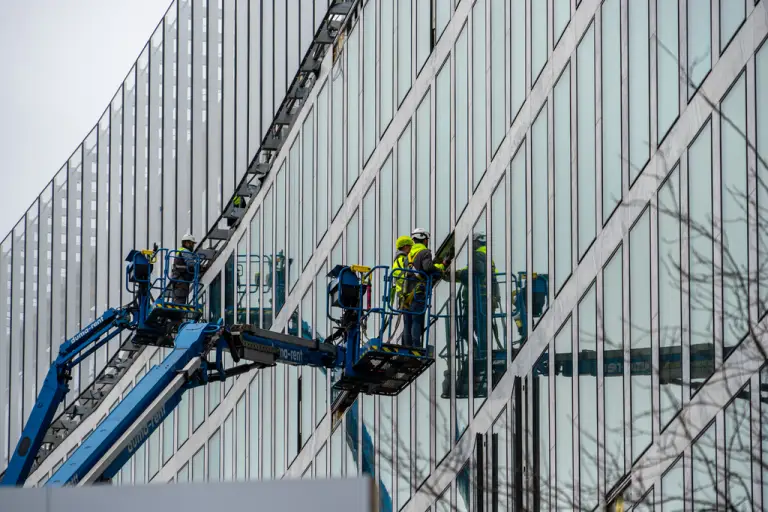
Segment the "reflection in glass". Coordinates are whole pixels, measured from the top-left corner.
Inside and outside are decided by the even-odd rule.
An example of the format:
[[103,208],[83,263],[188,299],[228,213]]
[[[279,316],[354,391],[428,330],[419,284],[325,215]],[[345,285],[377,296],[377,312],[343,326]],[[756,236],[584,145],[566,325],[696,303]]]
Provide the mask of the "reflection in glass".
[[628,6],[629,16],[629,114],[629,180],[631,185],[644,167],[650,156],[650,108],[649,85],[650,78],[649,57],[649,4],[645,2],[630,2]]
[[[455,423],[456,427],[455,440],[459,439],[467,427],[469,415],[469,380],[468,355],[466,351],[466,342],[455,344],[454,364],[453,368],[456,376],[456,414]],[[456,320],[456,333],[457,339],[466,340],[469,329],[468,307],[462,304],[468,296],[466,278],[463,283],[457,270],[456,275],[454,295],[457,302],[454,312]],[[453,265],[455,269],[462,269],[468,267],[467,247],[465,244],[458,252]]]
[[491,24],[490,28],[491,34],[490,40],[491,66],[491,100],[490,104],[491,120],[491,156],[495,153],[506,132],[505,119],[505,76],[506,72],[505,65],[505,0],[491,0]]
[[746,11],[746,0],[730,0],[720,2],[720,51],[722,52],[728,44],[745,19]]
[[749,292],[745,283],[748,274],[749,230],[747,215],[749,204],[747,185],[747,149],[746,130],[747,126],[746,111],[746,77],[743,73],[722,102],[721,109],[721,128],[722,212],[721,222],[723,246],[723,315],[724,359],[747,333],[746,315]]
[[550,472],[549,411],[550,407],[549,398],[549,385],[548,381],[549,367],[549,359],[548,348],[546,348],[533,367],[531,375],[533,402],[533,468],[535,481],[534,494],[534,510],[549,510],[550,498],[549,492],[551,487],[549,477]]
[[623,329],[625,324],[623,317],[623,246],[619,246],[603,270],[603,304],[602,308],[604,345],[603,353],[604,361],[604,370],[603,397],[606,411],[611,411],[604,416],[604,436],[605,478],[606,488],[610,489],[624,473],[625,458],[624,413],[625,406],[624,391],[624,348]]
[[[545,280],[545,288],[549,290],[549,281],[548,277],[549,267],[549,234],[548,161],[548,129],[547,106],[545,103],[533,124],[531,138],[532,150],[532,181],[531,186],[533,247],[532,254],[532,272]],[[542,316],[548,306],[548,300],[541,308],[535,307],[533,312],[535,325],[539,317]]]
[[676,167],[658,194],[658,229],[657,233],[658,241],[659,332],[661,360],[659,364],[660,372],[660,415],[662,429],[672,418],[682,405],[682,365],[673,363],[682,356],[681,291],[680,257],[681,253],[681,215],[679,207],[679,176],[678,167]]
[[621,40],[621,23],[620,0],[605,0],[601,7],[602,32],[601,40],[602,72],[601,73],[602,89],[601,93],[602,109],[602,184],[603,223],[607,220],[618,204],[622,195],[622,145],[621,54],[621,47],[614,42]]
[[411,211],[412,197],[411,174],[412,159],[411,158],[411,125],[409,123],[398,140],[397,149],[397,236],[401,236],[405,234],[410,234],[411,230]]
[[[764,366],[761,375],[761,389],[760,393],[761,401],[761,416],[760,420],[761,426],[761,430],[763,465],[768,461],[768,395],[768,366]],[[762,474],[762,489],[763,503],[765,504],[768,499],[768,476]]]
[[[247,443],[247,430],[246,426],[247,422],[246,413],[246,398],[244,393],[236,404],[235,448],[235,479],[239,481],[244,481],[247,477],[246,469]],[[258,438],[252,438],[252,442],[256,442]]]
[[248,241],[244,235],[237,244],[237,259],[234,271],[234,281],[232,284],[234,287],[234,298],[236,305],[236,313],[237,323],[243,324],[247,323],[248,302],[248,278],[247,274],[248,270],[247,261],[248,256],[247,251],[248,245]]
[[285,159],[276,177],[275,202],[274,255],[274,304],[273,320],[278,316],[285,302],[286,298],[286,266],[290,266],[293,262],[293,258],[288,256],[286,244],[287,231],[286,218],[286,199],[287,195],[286,180],[287,173]]
[[[263,455],[261,479],[266,480],[273,479],[272,458],[274,443],[272,432],[274,421],[262,421],[262,437]],[[272,407],[273,390],[272,382],[275,369],[271,368],[269,369],[261,370],[262,376],[262,385],[263,397],[261,415],[261,419],[274,418]]]
[[347,224],[346,235],[346,258],[347,264],[362,264],[359,260],[359,210],[356,210]]
[[[431,187],[430,183],[431,171],[431,122],[430,118],[431,106],[431,92],[427,92],[416,112],[416,166],[415,170],[416,178],[415,189],[416,227],[427,229],[430,225],[430,203]],[[442,241],[436,238],[435,242],[439,244]]]
[[469,193],[469,105],[468,30],[468,24],[465,24],[456,40],[454,52],[455,58],[455,147],[455,184],[456,220],[460,217],[468,201]]
[[[571,116],[570,85],[571,77],[570,64],[567,64],[563,72],[554,87],[554,190],[555,199],[553,203],[554,214],[555,276],[554,290],[559,291],[571,274],[572,264],[571,213],[572,190],[571,169]],[[546,180],[546,169],[534,178],[534,186],[539,186],[536,180]],[[548,229],[547,225],[539,225],[540,229]],[[544,253],[540,252],[537,256],[544,257]],[[580,227],[584,219],[579,218]],[[583,73],[580,67],[578,77]],[[581,194],[581,186],[577,189]]]
[[450,449],[451,443],[450,435],[451,409],[451,363],[453,355],[450,342],[451,338],[450,303],[450,291],[449,287],[443,285],[435,287],[433,300],[435,315],[438,319],[432,325],[432,331],[429,338],[434,344],[436,357],[435,362],[436,368],[435,372],[440,391],[436,397],[435,427],[436,445],[436,455],[435,459],[438,464],[446,455]]
[[517,150],[510,164],[510,223],[508,227],[511,239],[511,257],[510,280],[512,307],[510,316],[514,323],[512,330],[511,351],[512,349],[512,360],[527,338],[527,327],[526,292],[521,277],[527,274],[526,252],[527,248],[527,237],[526,220],[527,216],[526,169],[526,154],[524,140]]
[[430,372],[426,371],[419,376],[416,380],[415,390],[416,396],[415,424],[416,434],[416,443],[414,452],[415,464],[415,485],[419,487],[430,474],[430,453],[432,430],[434,423],[431,413]]
[[411,0],[398,0],[397,11],[397,73],[398,81],[397,83],[398,105],[402,102],[411,86],[412,76],[412,28],[411,19],[412,13]]
[[507,230],[506,213],[507,193],[506,172],[500,181],[492,197],[491,208],[491,261],[492,283],[490,308],[492,317],[491,325],[493,340],[493,348],[491,364],[492,378],[492,388],[496,386],[507,370],[507,324],[510,320],[507,314],[507,304],[506,299],[510,289],[509,284],[511,280],[506,267],[506,250]]
[[300,188],[301,178],[300,141],[298,137],[294,141],[290,150],[288,172],[288,187],[286,191],[289,200],[288,204],[287,219],[285,228],[288,232],[288,245],[287,249],[288,257],[288,291],[290,291],[297,280],[301,269],[301,247],[300,234],[301,214],[300,205],[301,193]]
[[451,8],[452,0],[436,0],[435,5],[436,12],[435,16],[436,26],[436,39],[439,39],[440,36],[450,20],[451,16]]
[[343,430],[340,425],[333,433],[331,437],[331,448],[330,471],[331,478],[338,478],[343,476],[342,467],[342,453],[343,448],[342,443],[343,443],[342,432]]
[[205,446],[202,446],[195,454],[192,459],[192,482],[201,482],[205,480]]
[[[556,473],[556,495],[553,499],[557,504],[557,509],[566,510],[573,507],[573,426],[574,422],[573,411],[573,350],[571,317],[569,318],[557,334],[555,338],[555,374],[554,378],[555,392],[555,423]],[[540,402],[540,407],[545,404]]]
[[233,480],[233,459],[234,437],[233,413],[230,413],[224,422],[223,433],[223,455],[222,459],[223,469],[223,480],[228,481]]
[[[301,370],[301,375],[299,383],[300,421],[300,435],[299,448],[303,447],[312,434],[313,429],[312,416],[312,404],[313,382],[315,379],[315,374],[321,369],[304,367]],[[312,319],[313,310],[312,303],[312,288],[310,285],[301,301],[301,315],[300,336],[306,339],[315,339],[320,337],[313,328]]]
[[[582,507],[588,510],[594,509],[598,503],[598,427],[597,406],[598,400],[597,371],[597,298],[596,287],[593,283],[579,304],[578,308],[579,406],[580,476],[580,494]],[[581,370],[586,366],[590,369],[589,373]],[[610,409],[609,414],[615,414],[615,409]]]
[[344,120],[344,79],[346,72],[342,55],[335,64],[331,74],[332,85],[331,98],[331,123],[332,127],[331,148],[331,219],[335,217],[342,205],[345,197],[344,178],[344,132],[346,124]]
[[486,146],[486,69],[485,61],[486,57],[485,41],[485,0],[476,0],[472,13],[472,160],[473,190],[476,188],[485,172],[487,159]]
[[684,485],[683,460],[681,456],[676,462],[662,477],[661,485],[661,489],[663,508],[664,512],[682,512],[684,509],[684,500],[685,498]]
[[[456,270],[457,282],[461,281],[464,286],[462,295],[458,297],[460,307],[465,309],[468,315],[471,299],[472,317],[472,331],[458,337],[458,341],[466,344],[467,355],[469,351],[469,342],[472,341],[473,367],[473,372],[471,380],[474,391],[473,403],[475,415],[485,401],[487,394],[488,335],[487,330],[487,297],[488,293],[487,274],[486,214],[484,210],[474,225],[472,236],[472,267],[471,271],[472,283],[468,282],[468,271],[462,267]],[[460,348],[456,351],[461,352]]]
[[[250,231],[250,274],[248,277],[249,286],[250,305],[248,323],[259,327],[261,322],[261,291],[266,292],[265,287],[271,289],[271,283],[267,287],[268,284],[265,278],[266,270],[271,268],[267,262],[266,252],[262,252],[261,245],[261,210],[257,210],[251,222]],[[265,205],[270,202],[271,197],[268,191],[263,201]]]
[[596,236],[597,210],[598,206],[596,194],[596,137],[595,126],[596,122],[595,103],[595,29],[593,23],[585,34],[577,49],[577,135],[578,149],[577,153],[578,195],[578,256],[580,260]]
[[492,495],[491,500],[494,512],[507,512],[510,508],[510,503],[513,492],[512,479],[512,465],[509,457],[510,443],[506,409],[504,408],[495,422],[492,429],[492,435],[490,440],[491,454],[491,491]]
[[435,231],[434,240],[438,243],[445,239],[451,229],[450,205],[451,185],[450,173],[451,155],[451,73],[450,60],[446,60],[436,79],[435,91],[436,97],[435,126],[435,171],[436,175],[435,184],[436,208]]
[[717,427],[713,421],[694,443],[691,452],[692,464],[692,495],[693,499],[692,510],[714,510],[717,506],[717,441],[716,437]]
[[687,64],[686,68],[688,87],[688,97],[691,97],[707,75],[711,69],[712,54],[711,49],[711,0],[688,0],[687,19]]
[[714,372],[714,272],[713,259],[714,253],[712,191],[712,145],[711,120],[707,122],[688,149],[688,201],[689,273],[688,280],[689,292],[691,394]]
[[426,61],[431,51],[432,31],[433,23],[432,12],[434,1],[425,2],[416,0],[415,4],[416,8],[416,70],[418,75]]
[[657,25],[656,43],[657,65],[657,107],[658,141],[662,140],[678,116],[679,108],[679,88],[680,80],[678,38],[678,2],[670,1],[659,1],[657,5],[656,21]]
[[560,38],[570,19],[570,0],[554,0],[554,41],[557,42]]
[[384,484],[384,492],[379,492],[379,505],[381,512],[393,512],[394,499],[393,490],[394,469],[393,444],[395,440],[393,434],[393,408],[394,398],[389,396],[381,396],[379,402],[380,406],[379,429],[379,452],[380,456],[379,473],[379,480]]
[[456,509],[457,512],[470,512],[473,508],[473,503],[472,498],[473,492],[470,473],[470,465],[468,462],[460,471],[457,477],[456,484],[457,490],[456,494],[457,498]]
[[249,382],[249,411],[250,415],[249,428],[249,435],[250,439],[249,450],[249,459],[250,463],[249,476],[251,480],[257,480],[260,476],[259,471],[261,459],[260,454],[261,437],[259,435],[259,420],[261,412],[260,405],[259,394],[261,390],[261,381],[264,375],[261,371]]
[[347,193],[351,190],[359,175],[360,161],[359,98],[360,92],[359,75],[360,47],[359,28],[360,24],[356,24],[345,43],[347,56],[347,107],[345,129],[347,136]]
[[[320,270],[315,277],[314,287],[315,291],[315,323],[313,324],[315,336],[322,340],[326,338],[328,334],[327,326],[328,322],[326,317],[327,297],[325,270],[325,265],[321,265]],[[318,368],[314,370],[315,374],[315,425],[318,425],[325,416],[327,411],[328,389],[328,377],[325,368]]]
[[752,487],[752,472],[750,408],[750,387],[749,382],[734,398],[733,402],[726,407],[725,414],[725,475],[728,507],[737,510],[748,509],[751,503]]
[[[757,184],[757,204],[762,205],[768,204],[768,164],[766,159],[768,154],[768,98],[763,94],[757,94],[755,99],[756,107],[756,117],[755,122],[756,126]],[[757,260],[757,269],[763,269],[768,268],[768,227],[765,219],[758,216],[757,241],[758,249]],[[768,47],[763,45],[755,56],[756,78],[756,90],[765,91],[768,86]],[[762,317],[768,306],[768,284],[761,278],[766,275],[758,270],[758,318]]]
[[[651,350],[650,285],[651,278],[650,269],[650,214],[647,208],[632,228],[629,235],[630,267],[630,347],[633,358],[642,354],[649,358]],[[631,415],[632,435],[632,461],[636,460],[650,444],[652,439],[652,388],[650,367],[631,365],[631,389],[632,411]]]

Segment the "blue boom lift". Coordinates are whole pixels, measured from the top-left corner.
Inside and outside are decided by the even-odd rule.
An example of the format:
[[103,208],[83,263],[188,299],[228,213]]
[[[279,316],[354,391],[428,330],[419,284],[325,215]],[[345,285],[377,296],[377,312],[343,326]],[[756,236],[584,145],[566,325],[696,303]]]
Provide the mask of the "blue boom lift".
[[[196,254],[156,248],[152,250],[131,251],[126,258],[126,286],[134,301],[123,307],[109,310],[61,346],[59,355],[51,367],[0,485],[23,485],[35,464],[36,456],[48,441],[46,433],[69,388],[68,384],[74,367],[111,339],[126,331],[133,331],[135,343],[171,348],[169,355],[158,365],[154,366],[81,444],[47,482],[48,486],[78,485],[110,480],[171,412],[188,389],[278,363],[325,368],[337,372],[333,388],[339,394],[332,407],[333,418],[339,418],[360,393],[396,395],[434,362],[434,348],[428,344],[428,331],[423,348],[394,345],[383,341],[392,316],[401,313],[392,309],[388,301],[392,278],[387,267],[337,266],[329,274],[327,315],[338,327],[327,340],[310,339],[268,331],[250,325],[238,324],[227,326],[220,320],[210,322],[202,320],[203,312],[198,300],[201,259]],[[384,276],[381,306],[371,305],[374,274]],[[187,304],[174,303],[172,289],[181,285],[190,291]],[[180,262],[188,267],[189,280],[174,278],[171,269]],[[236,366],[224,368],[223,351],[229,351]],[[374,337],[364,341],[369,325],[375,325]],[[332,317],[333,307],[341,311],[339,318]],[[432,290],[429,276],[421,275],[428,283],[427,289]],[[212,351],[216,354],[213,362],[207,358]],[[429,302],[424,312],[429,315]]]

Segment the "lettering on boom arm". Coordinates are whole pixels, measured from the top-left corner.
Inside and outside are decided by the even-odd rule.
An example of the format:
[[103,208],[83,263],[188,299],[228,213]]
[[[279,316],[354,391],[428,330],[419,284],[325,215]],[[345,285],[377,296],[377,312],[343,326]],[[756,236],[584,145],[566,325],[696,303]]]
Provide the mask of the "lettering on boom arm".
[[290,364],[301,365],[303,362],[303,352],[298,349],[290,349],[280,348],[279,359],[283,362]]
[[149,436],[160,424],[164,419],[166,415],[166,404],[164,403],[145,423],[129,441],[127,447],[129,453],[133,454],[138,447],[140,447]]

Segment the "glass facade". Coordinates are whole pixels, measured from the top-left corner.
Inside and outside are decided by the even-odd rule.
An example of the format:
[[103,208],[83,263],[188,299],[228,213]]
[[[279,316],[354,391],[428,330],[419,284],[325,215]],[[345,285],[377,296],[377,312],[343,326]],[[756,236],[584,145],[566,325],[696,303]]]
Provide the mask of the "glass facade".
[[[433,233],[432,249],[447,241],[455,256],[446,280],[435,287],[430,342],[435,345],[436,363],[397,397],[360,397],[337,425],[329,413],[329,373],[279,366],[190,393],[120,473],[119,483],[374,475],[382,510],[591,510],[626,502],[638,510],[765,509],[766,392],[763,270],[768,222],[763,219],[767,101],[761,92],[768,68],[764,6],[740,1],[635,1],[360,0],[333,52],[328,53],[295,123],[237,230],[204,278],[208,313],[310,338],[329,336],[324,276],[335,263],[390,265],[395,238],[421,226]],[[172,243],[181,232],[205,233],[255,153],[309,45],[306,12],[321,20],[329,2],[303,2],[297,11],[275,1],[177,1],[96,127],[0,246],[0,404],[4,462],[15,444],[56,346],[107,307],[121,303],[122,251],[136,244]],[[81,369],[72,388],[83,390],[118,348],[108,344]],[[121,381],[115,402],[163,353],[144,354]],[[59,453],[35,474],[40,482],[67,453]],[[161,229],[146,219],[161,212]]]

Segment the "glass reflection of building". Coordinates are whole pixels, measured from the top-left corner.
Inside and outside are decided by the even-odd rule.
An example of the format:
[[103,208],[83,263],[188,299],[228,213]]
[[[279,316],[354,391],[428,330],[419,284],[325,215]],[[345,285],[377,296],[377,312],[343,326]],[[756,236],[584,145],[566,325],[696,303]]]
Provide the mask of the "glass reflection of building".
[[[190,393],[122,471],[117,483],[373,475],[382,510],[591,510],[624,497],[639,509],[680,508],[766,507],[768,483],[755,453],[768,458],[767,373],[751,351],[762,324],[764,242],[761,209],[768,103],[761,93],[768,83],[765,2],[702,0],[642,2],[550,0],[365,0],[326,60],[261,190],[205,280],[203,300],[210,317],[321,339],[330,335],[326,312],[326,273],[338,263],[390,264],[396,238],[417,226],[433,232],[432,249],[453,257],[451,274],[434,288],[429,339],[438,354],[434,366],[397,397],[360,397],[337,425],[329,416],[331,375],[319,370],[281,365]],[[0,246],[0,323],[0,404],[6,419],[0,426],[4,457],[17,438],[53,349],[107,306],[121,303],[121,249],[158,240],[171,247],[187,228],[201,236],[243,176],[327,7],[327,1],[256,2],[177,0],[96,128]],[[134,366],[115,392],[118,400],[163,355],[156,350]],[[73,391],[83,390],[116,347],[110,346],[74,378]],[[702,407],[681,441],[682,409],[697,407],[703,396],[720,396],[715,407]],[[161,211],[159,225],[138,213]]]

